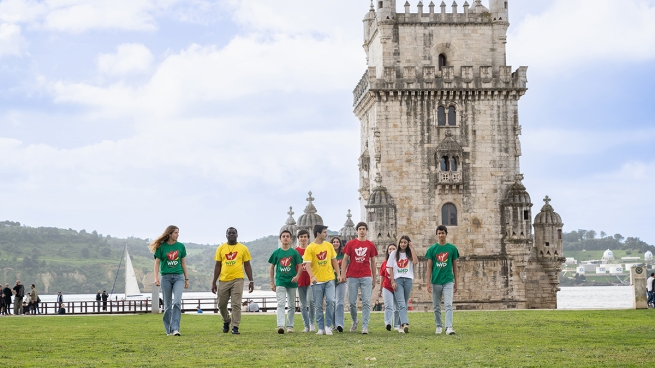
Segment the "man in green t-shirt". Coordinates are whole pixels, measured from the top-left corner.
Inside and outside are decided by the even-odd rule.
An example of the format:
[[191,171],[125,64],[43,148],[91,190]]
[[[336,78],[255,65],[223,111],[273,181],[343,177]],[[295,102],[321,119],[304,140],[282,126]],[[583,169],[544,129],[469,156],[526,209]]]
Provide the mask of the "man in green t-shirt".
[[[297,250],[291,248],[291,232],[287,230],[283,230],[280,234],[281,248],[276,249],[269,258],[271,287],[276,293],[277,301],[277,330],[279,334],[284,334],[285,330],[289,333],[293,332],[295,309],[296,292],[298,287],[298,280],[303,262],[302,258]],[[285,324],[285,311],[287,302],[289,306],[288,318]]]
[[452,306],[454,294],[458,288],[457,274],[457,260],[459,256],[458,250],[453,244],[447,243],[447,228],[443,225],[439,225],[436,231],[438,242],[430,247],[425,256],[428,261],[427,274],[427,279],[431,281],[427,284],[427,291],[432,294],[433,308],[436,326],[436,334],[442,334],[441,302],[443,294],[446,315],[446,334],[451,335],[456,333],[452,327],[453,315],[453,310]]

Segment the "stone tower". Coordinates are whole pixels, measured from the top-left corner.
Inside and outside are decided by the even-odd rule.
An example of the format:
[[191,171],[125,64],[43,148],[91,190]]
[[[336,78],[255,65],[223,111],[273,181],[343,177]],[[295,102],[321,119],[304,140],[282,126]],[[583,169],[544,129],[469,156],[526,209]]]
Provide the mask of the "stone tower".
[[344,225],[339,231],[339,236],[344,243],[346,243],[350,240],[357,238],[357,233],[354,222],[352,220],[352,216],[350,208],[347,215],[347,220]]
[[566,260],[563,255],[562,232],[563,223],[560,215],[556,213],[550,203],[551,199],[547,195],[544,199],[545,204],[535,218],[534,223],[534,251],[530,259],[530,265],[533,269],[532,274],[543,275],[539,278],[531,278],[528,282],[529,285],[527,289],[529,308],[549,308],[553,309],[557,307],[556,293],[559,291],[559,274],[561,271],[561,265]]
[[[364,46],[368,68],[354,91],[354,111],[361,124],[360,201],[363,217],[369,222],[369,238],[375,242],[379,250],[402,235],[409,235],[421,255],[436,241],[435,229],[439,225],[448,225],[450,242],[457,245],[463,257],[459,260],[460,280],[455,302],[457,309],[491,309],[544,307],[545,293],[554,301],[556,290],[551,283],[539,296],[530,291],[532,280],[552,279],[552,273],[561,267],[556,257],[538,267],[532,257],[534,245],[530,196],[523,185],[519,167],[521,126],[518,117],[518,101],[527,90],[526,66],[514,70],[506,64],[506,35],[508,27],[508,1],[490,0],[490,10],[476,0],[461,7],[454,1],[449,10],[443,1],[437,9],[431,1],[426,10],[420,1],[415,13],[407,1],[402,12],[396,12],[396,2],[392,0],[375,0],[364,18]],[[420,303],[430,302],[425,289],[425,265],[418,265],[413,297]]]
[[[297,239],[297,231],[299,230],[293,217],[294,213],[291,206],[289,208],[289,212],[286,213],[290,216],[289,217],[284,226],[282,226],[279,232],[281,234],[282,231],[286,230],[290,232],[292,240],[292,244],[296,244],[295,243]],[[278,242],[281,244],[279,241]]]

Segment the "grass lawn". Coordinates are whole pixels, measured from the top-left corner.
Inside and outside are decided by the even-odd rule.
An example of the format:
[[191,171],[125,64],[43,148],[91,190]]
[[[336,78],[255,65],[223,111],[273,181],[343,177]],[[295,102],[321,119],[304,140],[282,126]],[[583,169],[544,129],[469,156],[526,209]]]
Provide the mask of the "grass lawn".
[[[410,334],[403,335],[384,330],[382,313],[372,313],[369,335],[346,332],[332,336],[299,333],[302,328],[300,314],[296,315],[296,333],[279,335],[275,332],[276,318],[273,314],[243,314],[240,335],[223,334],[220,330],[222,322],[218,314],[183,315],[180,337],[166,337],[159,315],[91,316],[28,316],[0,318],[3,338],[0,342],[0,362],[6,366],[36,366],[45,367],[68,366],[122,366],[236,367],[243,366],[272,367],[319,367],[330,366],[377,367],[492,366],[507,367],[528,366],[532,367],[571,366],[624,366],[652,365],[655,361],[652,349],[655,339],[655,310],[570,311],[479,311],[455,312],[454,323],[457,335],[434,335],[435,328],[432,313],[410,313]],[[350,323],[348,315],[345,322],[349,328]]]

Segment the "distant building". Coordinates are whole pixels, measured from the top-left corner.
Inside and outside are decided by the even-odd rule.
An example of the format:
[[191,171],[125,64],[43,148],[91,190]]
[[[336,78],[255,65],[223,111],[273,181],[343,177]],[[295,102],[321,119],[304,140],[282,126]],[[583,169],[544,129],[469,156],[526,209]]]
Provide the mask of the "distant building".
[[653,259],[653,253],[651,251],[647,251],[644,255],[644,259],[647,261],[652,261]]
[[602,259],[605,263],[608,261],[614,260],[615,258],[613,253],[611,250],[607,249],[604,253]]
[[639,257],[622,257],[621,260],[623,262],[637,262],[641,260],[641,258]]
[[566,264],[578,264],[578,261],[573,258],[566,258],[565,263]]

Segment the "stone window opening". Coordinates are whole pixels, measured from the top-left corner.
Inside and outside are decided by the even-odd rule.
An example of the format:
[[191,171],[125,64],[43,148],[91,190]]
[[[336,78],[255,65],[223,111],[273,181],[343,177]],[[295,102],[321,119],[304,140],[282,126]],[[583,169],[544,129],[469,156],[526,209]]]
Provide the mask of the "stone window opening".
[[558,240],[562,240],[562,229],[559,229],[557,230],[558,234]]
[[438,57],[438,70],[441,71],[443,67],[447,66],[447,59],[445,55],[444,54],[440,54]]
[[458,158],[454,156],[452,157],[447,156],[443,156],[440,160],[440,171],[445,172],[456,172],[458,169]]
[[449,226],[457,226],[457,210],[454,204],[451,203],[447,203],[443,205],[442,210],[442,225]]
[[549,247],[549,242],[545,242],[545,246],[548,247]]
[[379,1],[378,4],[378,8],[383,8],[383,1]]
[[445,126],[446,124],[446,118],[445,107],[441,106],[438,107],[437,116],[438,126]]
[[529,210],[528,212],[528,210],[524,210],[523,213],[523,219],[526,220],[530,220]]
[[374,212],[369,212],[369,222],[374,222],[376,221],[376,217]]
[[448,110],[448,125],[452,126],[456,126],[456,110],[454,106],[450,106]]

